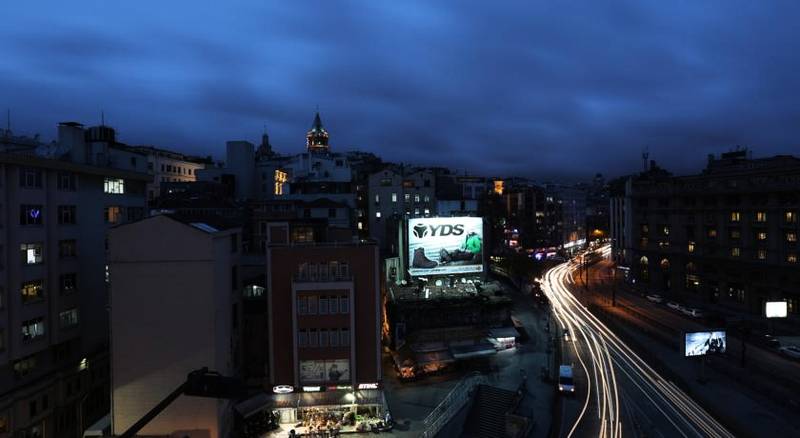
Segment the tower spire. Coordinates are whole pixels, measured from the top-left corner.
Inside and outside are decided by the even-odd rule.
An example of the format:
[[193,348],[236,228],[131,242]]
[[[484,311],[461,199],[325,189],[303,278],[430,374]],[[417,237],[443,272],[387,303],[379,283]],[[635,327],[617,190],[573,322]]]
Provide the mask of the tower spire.
[[307,151],[314,153],[325,153],[329,152],[329,148],[328,141],[329,135],[322,123],[319,111],[317,111],[314,118],[311,129],[306,133],[307,145]]

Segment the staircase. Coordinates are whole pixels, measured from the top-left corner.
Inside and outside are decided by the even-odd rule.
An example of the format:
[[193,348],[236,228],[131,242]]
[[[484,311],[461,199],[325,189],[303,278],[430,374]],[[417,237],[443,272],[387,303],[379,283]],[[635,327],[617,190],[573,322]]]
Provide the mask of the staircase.
[[475,400],[469,413],[467,422],[464,428],[464,436],[468,438],[502,438],[506,436],[506,414],[513,409],[516,403],[517,396],[516,392],[485,385],[479,385]]

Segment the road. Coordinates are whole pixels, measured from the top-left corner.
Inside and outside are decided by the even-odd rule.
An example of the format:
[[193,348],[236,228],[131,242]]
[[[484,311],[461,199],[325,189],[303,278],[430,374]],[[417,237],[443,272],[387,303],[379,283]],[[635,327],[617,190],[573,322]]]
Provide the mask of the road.
[[542,287],[552,304],[553,314],[561,328],[572,335],[573,342],[563,342],[565,359],[575,363],[577,390],[575,395],[563,403],[563,418],[560,435],[566,437],[578,436],[619,437],[624,436],[699,437],[734,437],[729,431],[671,382],[662,377],[617,336],[585,308],[569,289],[578,264],[569,262],[549,270],[543,279]]

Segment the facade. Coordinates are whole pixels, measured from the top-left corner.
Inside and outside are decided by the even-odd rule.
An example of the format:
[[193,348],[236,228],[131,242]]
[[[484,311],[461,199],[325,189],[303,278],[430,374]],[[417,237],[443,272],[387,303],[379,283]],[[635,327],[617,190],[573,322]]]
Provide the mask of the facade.
[[563,185],[548,184],[545,189],[547,197],[551,197],[560,205],[561,217],[559,223],[560,227],[559,246],[566,250],[571,251],[579,249],[586,244],[586,216],[587,195],[586,190],[580,187]]
[[286,234],[285,226],[272,224],[272,243],[267,252],[267,292],[270,317],[270,365],[272,385],[288,384],[297,387],[308,385],[374,383],[381,381],[380,330],[381,317],[380,298],[380,278],[377,247],[373,244],[280,244],[276,234]]
[[0,326],[0,436],[47,437],[67,438],[81,436],[83,429],[107,413],[109,402],[108,357],[108,334],[105,231],[113,225],[141,218],[145,213],[145,186],[149,179],[139,155],[111,148],[98,139],[97,134],[110,128],[97,127],[86,130],[78,123],[62,123],[59,127],[59,142],[44,152],[55,158],[42,158],[34,149],[0,154],[0,212]]
[[625,197],[625,188],[628,177],[623,177],[611,181],[609,189],[609,235],[611,247],[611,254],[612,260],[619,265],[625,265],[625,249],[628,245],[628,237],[626,233],[626,213],[630,210],[626,208]]
[[761,159],[749,159],[745,150],[709,157],[707,168],[699,175],[672,177],[665,172],[643,174],[629,180],[626,189],[625,207],[630,209],[625,225],[628,238],[625,254],[635,283],[643,289],[682,296],[690,300],[712,303],[756,314],[762,314],[765,300],[786,299],[791,313],[800,311],[800,279],[798,238],[800,206],[800,159],[790,156],[779,156]]
[[379,242],[381,250],[387,254],[395,256],[398,252],[398,231],[405,218],[436,216],[436,173],[430,168],[410,168],[402,166],[393,166],[372,174],[369,178],[368,188],[369,208],[369,228],[371,237]]
[[197,158],[174,152],[149,146],[125,147],[129,150],[140,153],[146,156],[147,168],[148,173],[152,176],[152,182],[147,185],[147,200],[151,201],[160,196],[162,192],[162,183],[171,182],[192,182],[197,181],[197,171],[205,169],[207,164],[210,164],[210,159]]
[[[225,376],[236,376],[240,366],[239,325],[241,309],[239,283],[240,230],[212,221],[199,221],[174,215],[156,215],[140,221],[115,228],[110,231],[110,286],[111,294],[112,434],[120,434],[184,382],[189,372],[206,367]],[[141,435],[177,436],[195,438],[220,438],[229,436],[232,426],[231,407],[227,401],[185,396],[177,399],[142,430]]]

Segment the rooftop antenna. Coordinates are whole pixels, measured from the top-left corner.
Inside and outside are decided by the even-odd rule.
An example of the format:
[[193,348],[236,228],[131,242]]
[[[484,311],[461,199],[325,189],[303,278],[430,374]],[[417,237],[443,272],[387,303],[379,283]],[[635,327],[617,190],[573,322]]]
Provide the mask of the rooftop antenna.
[[642,153],[642,158],[643,170],[645,173],[648,169],[648,165],[649,151],[647,147],[645,147]]

